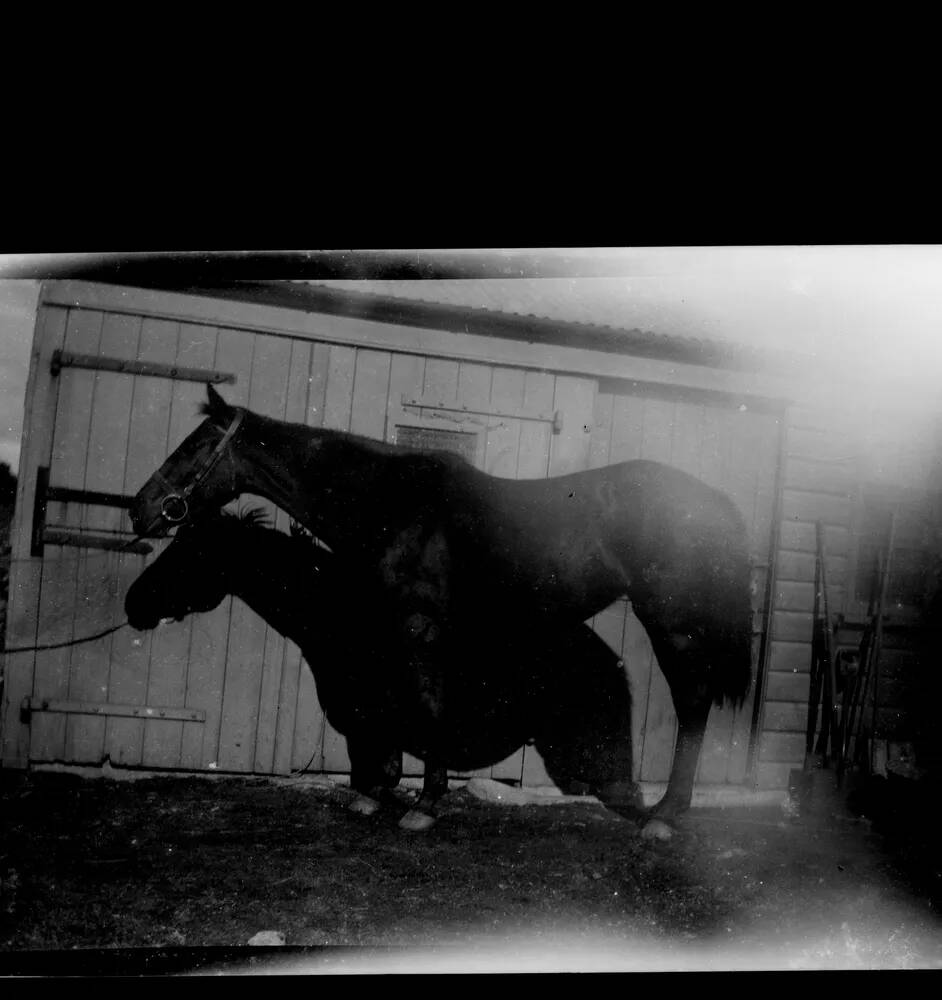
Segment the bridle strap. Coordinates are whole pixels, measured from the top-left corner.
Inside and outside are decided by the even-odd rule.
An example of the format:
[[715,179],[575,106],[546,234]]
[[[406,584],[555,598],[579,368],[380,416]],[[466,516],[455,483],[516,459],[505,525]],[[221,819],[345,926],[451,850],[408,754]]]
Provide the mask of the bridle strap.
[[[161,520],[173,524],[177,524],[185,520],[189,511],[187,499],[220,461],[226,448],[240,428],[246,411],[239,409],[220,440],[191,481],[181,492],[177,492],[174,486],[165,479],[158,471],[155,476],[170,492],[162,499],[160,513],[150,522],[140,537],[146,537]],[[182,505],[182,513],[170,516],[167,505],[175,502]]]
[[205,463],[195,476],[191,482],[184,490],[180,497],[184,501],[215,467],[223,456],[224,451],[239,429],[243,420],[245,411],[240,409]]

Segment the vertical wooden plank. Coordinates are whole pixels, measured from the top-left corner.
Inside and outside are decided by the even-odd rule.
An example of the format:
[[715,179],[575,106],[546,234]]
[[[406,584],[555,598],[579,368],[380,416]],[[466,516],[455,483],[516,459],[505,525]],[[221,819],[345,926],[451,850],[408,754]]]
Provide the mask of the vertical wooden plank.
[[[165,674],[163,680],[165,687],[159,696],[166,699],[168,704],[179,705],[207,710],[210,702],[219,698],[224,666],[206,645],[207,625],[203,615],[189,616],[168,634],[176,644],[170,661],[175,667],[174,675]],[[172,452],[203,420],[198,407],[207,399],[205,386],[201,383],[183,381],[174,383],[172,392],[168,447]],[[217,327],[181,323],[175,363],[183,367],[215,369]],[[203,745],[207,730],[205,723],[181,722],[176,724],[179,731],[179,766],[189,769],[200,769],[208,762],[203,755]],[[218,635],[221,626],[217,608],[213,610],[210,625]]]
[[389,352],[366,350],[360,350],[357,355],[351,412],[350,430],[353,433],[380,440],[384,439],[389,393],[391,358]]
[[329,372],[330,358],[330,346],[322,343],[312,343],[311,348],[311,357],[308,378],[308,407],[303,422],[310,426],[323,426],[324,410],[326,399],[326,390]]
[[[93,372],[65,371],[60,374],[59,396],[50,464],[50,484],[81,488],[85,478],[85,462],[88,449],[88,435],[95,382]],[[79,567],[87,558],[61,546],[46,546],[44,558],[39,613],[39,642],[61,642],[75,637],[74,626]],[[41,697],[68,699],[72,648],[37,652],[33,692]],[[31,748],[34,758],[40,760],[65,759],[68,718],[63,715],[41,712],[33,716]],[[101,334],[102,313],[71,309],[65,331],[65,347],[76,352],[96,354]],[[80,524],[84,512],[79,505],[51,504],[47,515],[61,523]]]
[[[279,691],[282,682],[281,671],[284,659],[286,640],[278,631],[266,625],[256,717],[255,754],[253,771],[268,774],[273,772]],[[288,338],[263,338],[256,350],[252,403],[253,410],[258,404],[266,415],[285,420],[292,355],[292,344]],[[279,512],[271,503],[268,507],[274,523]],[[259,396],[265,399],[264,403],[254,403]]]
[[[523,421],[505,417],[490,417],[484,456],[484,468],[489,474],[502,476],[506,478],[516,478],[518,473],[519,446]],[[520,410],[523,406],[525,377],[523,370],[508,368],[495,368],[490,379],[487,407],[493,412]],[[504,760],[499,762],[489,769],[490,776],[495,779],[522,781],[525,757],[524,748],[520,748]],[[488,773],[488,769],[483,769],[484,776]]]
[[[166,378],[133,377],[124,474],[123,492],[130,495],[135,493],[166,457],[168,452],[172,386]],[[137,633],[124,630],[113,637],[112,656],[115,667],[108,697],[119,703],[143,705],[148,703],[148,682],[151,670],[151,656],[156,636],[155,632]],[[142,719],[110,718],[106,726],[105,752],[113,763],[132,766],[144,763],[145,732],[148,725]],[[136,359],[160,363],[171,363],[175,355],[178,336],[177,324],[145,317],[141,322]],[[121,578],[125,589],[146,563],[144,556],[121,555]],[[166,542],[153,542],[152,560],[160,554]],[[160,669],[160,643],[158,639],[156,670]]]
[[[208,676],[218,679],[220,662],[222,666],[221,689],[205,702],[207,717],[204,726],[202,755],[209,768],[222,770],[234,769],[233,762],[238,760],[241,747],[234,749],[234,744],[240,741],[243,734],[234,734],[230,728],[228,715],[230,686],[240,684],[228,656],[238,642],[239,607],[245,607],[234,598],[226,598],[219,607],[195,624],[191,642],[191,656],[201,655],[203,650],[209,650]],[[219,328],[217,332],[214,367],[235,374],[236,384],[227,386],[224,395],[232,405],[248,406],[251,383],[255,338],[249,331]],[[229,509],[237,509],[242,501],[236,501]]]
[[[330,349],[327,384],[326,383],[323,426],[346,431],[350,429],[357,358],[357,349],[332,345]],[[324,770],[332,772],[349,772],[350,766],[345,739],[325,720],[323,735],[321,765]]]
[[641,452],[639,457],[670,464],[675,410],[675,404],[671,401],[652,398],[645,398],[643,402],[643,431]]
[[384,440],[395,444],[397,440],[397,425],[407,419],[404,415],[408,412],[418,413],[418,410],[404,411],[402,405],[402,398],[415,398],[422,394],[425,375],[425,359],[418,355],[393,354],[391,358],[386,421]]
[[[52,451],[59,382],[49,370],[52,352],[63,347],[67,316],[66,310],[40,304],[36,321],[25,400],[24,434],[20,460],[15,511],[11,534],[11,559],[5,645],[10,648],[36,645],[40,619],[40,599],[43,559],[30,556],[32,519],[38,466],[49,466]],[[26,767],[30,754],[30,726],[20,720],[20,706],[23,698],[33,693],[36,652],[3,654],[4,685],[2,707],[2,767]]]
[[589,450],[589,460],[588,465],[590,469],[603,467],[610,464],[610,458],[613,424],[614,396],[610,393],[599,392],[596,396],[592,431]]
[[[111,652],[108,685],[108,701],[120,704],[144,704],[146,697],[146,679],[150,640],[129,629],[123,629],[111,636]],[[103,755],[116,765],[139,764],[144,724],[139,720],[111,717],[105,720]],[[127,399],[119,427],[123,430],[120,470],[116,469],[109,491],[127,494],[133,492],[128,484],[130,454],[137,443],[134,416],[141,417],[140,409],[135,414],[136,378],[125,375]],[[124,619],[123,603],[128,589],[147,563],[147,557],[130,553],[116,554],[113,608],[114,623]],[[120,325],[126,324],[125,343],[112,345],[108,350],[122,351],[121,356],[140,357],[142,325],[141,317],[113,315],[106,319]],[[118,524],[124,531],[132,530],[127,512],[116,512]]]
[[676,402],[673,420],[671,447],[671,465],[699,478],[701,470],[701,432],[704,410],[704,406],[683,402]]
[[560,475],[584,470],[588,467],[590,443],[595,414],[595,396],[597,389],[597,381],[590,379],[557,375],[555,388],[553,408],[562,414],[562,428],[560,432],[552,435],[549,468],[549,475]]
[[[39,615],[39,641],[43,643],[56,643],[68,641],[73,637],[73,615],[78,567],[78,560],[64,547],[47,545],[43,560]],[[36,654],[33,694],[38,697],[67,700],[68,696],[70,649],[45,650]],[[66,716],[52,713],[37,713],[31,719],[30,760],[35,761],[63,760],[65,749]]]
[[[551,444],[551,427],[547,423],[530,420],[521,420],[516,476],[521,479],[545,478],[549,469]],[[526,371],[524,375],[523,398],[523,408],[529,412],[552,412],[555,386],[555,377],[545,372]],[[539,754],[533,746],[523,747],[522,784],[534,787],[553,784]]]
[[[549,424],[537,421],[521,420],[517,469],[517,478],[526,479],[546,477],[549,473],[552,430]],[[526,371],[524,377],[523,409],[529,412],[552,412],[555,386],[555,379],[553,375],[544,372]]]
[[[252,772],[259,767],[270,768],[274,736],[274,714],[284,639],[279,635],[271,633],[263,620],[240,600],[234,600],[231,608],[226,674],[222,710],[222,726],[217,758],[220,768],[227,771]],[[283,417],[290,357],[290,340],[256,334],[252,336],[251,368],[244,379],[248,389],[247,407],[255,412],[277,417]],[[258,507],[273,516],[275,506],[261,498],[242,499],[240,509],[249,506]],[[264,692],[267,726],[259,749],[261,701]],[[270,658],[276,660],[275,676],[271,676]],[[249,348],[243,344],[242,364]]]
[[[645,715],[645,732],[641,758],[641,781],[664,782],[669,776],[676,733],[676,717],[669,688],[659,667],[650,674]],[[645,397],[644,406],[641,457],[670,464],[675,408],[674,402]]]
[[[729,492],[731,464],[735,461],[748,463],[753,458],[740,451],[737,456],[730,433],[735,416],[735,412],[707,406],[703,412],[701,432],[701,471],[703,480],[725,492]],[[704,736],[696,779],[697,783],[710,784],[720,783],[726,781],[735,711],[731,707],[712,705]]]
[[613,399],[610,462],[614,464],[642,457],[642,443],[644,438],[645,420],[645,400],[637,396],[620,396]]
[[[84,481],[95,374],[89,371],[71,370],[62,372],[50,468],[51,484],[81,488]],[[44,561],[40,611],[40,642],[55,642],[73,639],[80,566],[87,564],[88,554],[77,555],[73,550],[48,545]],[[35,693],[43,697],[68,699],[71,679],[70,667],[73,647],[39,652],[36,659]],[[32,748],[38,759],[66,759],[66,738],[70,720],[67,716],[50,713],[37,713],[32,720],[33,733]],[[102,314],[95,311],[71,310],[67,322],[64,347],[79,353],[97,353],[102,328]],[[60,504],[52,516],[75,526],[80,525],[84,512],[81,506]]]
[[617,601],[595,616],[593,622],[593,629],[620,658],[622,655],[625,639],[625,624],[624,601]]
[[[752,526],[752,552],[758,561],[765,562],[769,553],[775,506],[775,489],[779,459],[780,439],[778,419],[775,415],[753,414],[759,430],[759,442],[756,451],[757,466],[754,515]],[[755,703],[756,685],[754,680],[743,706],[734,714],[730,737],[730,747],[726,778],[730,783],[742,783],[746,778],[749,760],[749,745],[753,707]],[[758,666],[759,636],[753,641],[753,677]],[[761,608],[764,596],[764,585],[758,591],[754,600],[754,608]],[[757,575],[757,579],[764,582],[766,571]]]
[[[308,669],[296,644],[286,640],[284,644],[279,684],[272,768],[274,774],[287,774],[291,768],[291,755],[297,721],[296,714],[301,672]],[[311,355],[311,344],[300,340],[292,340],[285,410],[285,419],[290,422],[303,423],[309,407],[309,398]],[[283,511],[279,511],[276,524],[279,530],[289,530],[289,519]]]
[[[438,364],[429,363],[426,370],[426,393],[439,398],[442,402],[465,408],[472,412],[465,418],[468,424],[484,433],[483,448],[478,452],[482,457],[481,466],[487,468],[488,428],[495,420],[485,415],[490,407],[491,397],[492,370],[490,366],[466,362],[462,362],[455,366],[450,363]],[[519,764],[515,769],[512,763],[508,772],[498,764],[495,768],[485,768],[468,773],[473,776],[510,777],[519,779]],[[463,418],[456,414],[445,413],[446,417]],[[408,764],[410,770],[414,763],[410,758]]]
[[476,413],[487,411],[490,405],[493,374],[491,366],[461,362],[459,366],[457,392],[457,402],[459,406],[466,407]]
[[717,407],[704,406],[700,434],[700,478],[709,485],[717,489],[723,490],[727,475],[727,466],[729,447],[727,428],[727,420],[723,411]]
[[459,366],[458,362],[435,358],[431,358],[426,361],[423,395],[434,402],[449,405],[458,404],[458,374]]
[[[431,363],[421,356],[394,354],[391,360],[387,409],[386,440],[396,442],[397,424],[403,422],[408,423],[410,413],[421,414],[422,410],[414,411],[404,411],[402,407],[402,399],[420,397],[426,390],[427,384],[438,385],[443,374],[433,366],[429,375],[430,383],[426,382],[427,369]],[[411,755],[403,754],[403,773],[407,775],[421,775],[425,772],[423,764]],[[455,374],[455,393],[457,390],[457,367],[453,366],[452,370]],[[325,740],[333,731],[329,724],[326,728]],[[329,759],[325,742],[325,760]]]
[[322,425],[327,428],[349,431],[350,427],[357,349],[331,344],[330,348]]
[[[647,712],[649,702],[652,675],[657,669],[651,646],[646,633],[631,609],[630,601],[621,602],[623,621],[623,633],[621,656],[626,665],[632,701],[633,778],[640,781],[645,737],[648,727]],[[608,463],[615,464],[641,457],[644,434],[645,408],[644,399],[636,395],[618,394],[612,398],[609,439]]]
[[[624,601],[623,606],[623,636],[621,656],[626,666],[632,702],[632,753],[634,780],[641,781],[646,738],[649,726],[648,712],[651,696],[652,677],[659,672],[647,634],[632,610],[630,602]],[[613,464],[640,458],[642,453],[645,425],[645,400],[636,395],[616,395],[612,401],[611,434],[609,461]]]
[[[97,371],[91,407],[87,461],[83,485],[88,491],[122,492],[133,383],[129,376]],[[118,570],[120,556],[99,550],[90,552],[79,564],[75,630],[81,637],[108,628],[123,618]],[[74,647],[71,660],[70,697],[78,701],[107,702],[109,697],[113,635]],[[106,752],[107,718],[75,714],[67,718],[65,758],[76,762],[99,763]],[[106,314],[103,318],[99,350],[102,355],[132,360],[137,354],[140,325],[139,318],[124,315]],[[122,511],[115,508],[88,505],[82,527],[96,532],[109,533],[119,531],[122,525]]]
[[[747,410],[727,410],[728,432],[728,452],[725,490],[733,499],[743,516],[749,537],[749,552],[755,552],[755,529],[757,518],[759,463],[763,451],[769,444],[764,435],[761,415]],[[726,707],[713,709],[705,743],[712,750],[715,746],[715,760],[707,754],[703,755],[704,779],[730,780],[734,777],[740,781],[744,775],[746,766],[753,691],[739,711]],[[726,744],[725,753],[721,755],[718,747],[725,740]]]
[[634,779],[640,782],[642,775],[642,765],[647,732],[649,727],[648,708],[651,702],[651,680],[659,671],[650,642],[646,632],[627,604],[624,617],[624,629],[621,655],[627,671],[632,703],[632,754]]
[[[165,378],[139,378],[144,385],[135,387],[135,403],[132,409],[132,437],[142,434],[143,428],[136,424],[136,418],[153,423],[153,437],[144,432],[142,436],[150,457],[147,474],[151,474],[178,445],[184,436],[195,427],[200,418],[190,413],[186,433],[181,426],[181,417],[174,405],[177,383]],[[187,620],[160,626],[149,635],[150,649],[144,699],[146,704],[154,706],[177,706],[183,704],[185,689],[180,681],[185,673],[191,624]],[[140,763],[152,767],[179,767],[182,723],[171,720],[149,719],[144,722]],[[168,364],[176,363],[181,331],[179,322],[144,319],[141,331],[141,359]],[[129,464],[140,443],[129,444]]]
[[[298,673],[294,720],[290,751],[290,768],[297,770],[309,768],[323,770],[324,754],[323,745],[326,723],[317,695],[312,673],[307,667],[301,666]],[[310,366],[308,376],[308,397],[304,422],[310,426],[322,426],[324,418],[327,387],[330,363],[330,345],[316,342],[311,345]]]
[[[507,478],[516,478],[517,471],[522,421],[509,418],[491,418],[485,448],[484,470],[491,475]],[[489,407],[495,411],[510,411],[522,409],[524,404],[524,372],[518,369],[506,368],[496,368],[492,375]]]

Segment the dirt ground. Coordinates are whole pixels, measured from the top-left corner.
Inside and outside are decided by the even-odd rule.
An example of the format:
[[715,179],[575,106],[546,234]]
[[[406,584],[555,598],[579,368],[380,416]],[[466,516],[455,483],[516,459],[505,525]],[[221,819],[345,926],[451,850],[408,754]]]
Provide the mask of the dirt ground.
[[[821,781],[803,808],[692,809],[671,842],[644,843],[633,826],[590,799],[515,806],[482,801],[464,788],[451,791],[431,832],[405,835],[389,811],[366,818],[346,811],[350,790],[322,779],[152,778],[121,781],[54,772],[0,772],[0,975],[99,974],[152,972],[526,972],[669,970],[942,968],[942,867],[929,853],[935,830],[924,796],[857,795],[857,815]],[[244,948],[253,939],[273,946]]]

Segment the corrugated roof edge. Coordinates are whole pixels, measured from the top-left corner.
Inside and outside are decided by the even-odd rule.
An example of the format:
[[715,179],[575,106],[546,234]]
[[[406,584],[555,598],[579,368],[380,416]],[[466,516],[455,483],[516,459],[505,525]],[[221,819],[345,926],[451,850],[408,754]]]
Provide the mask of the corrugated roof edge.
[[797,373],[808,361],[793,353],[756,348],[704,338],[693,338],[530,313],[496,310],[482,306],[461,305],[427,298],[332,287],[317,281],[302,281],[288,283],[348,297],[355,315],[372,320],[401,323],[546,343],[550,343],[739,371],[773,371],[778,374]]
[[377,292],[334,288],[312,281],[242,281],[209,284],[161,280],[123,280],[118,276],[103,279],[106,283],[137,286],[322,313],[379,322],[549,344],[553,344],[735,371],[770,372],[780,375],[799,374],[808,361],[798,355],[701,338],[693,338],[573,320],[469,306]]

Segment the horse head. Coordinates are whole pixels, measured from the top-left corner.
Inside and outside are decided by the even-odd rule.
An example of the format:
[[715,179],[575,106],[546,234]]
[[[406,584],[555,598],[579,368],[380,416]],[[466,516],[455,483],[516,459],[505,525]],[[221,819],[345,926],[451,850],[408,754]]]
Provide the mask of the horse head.
[[207,384],[208,401],[199,408],[205,419],[164,462],[137,493],[130,510],[131,522],[138,537],[160,537],[166,535],[172,525],[182,524],[199,512],[218,509],[238,495],[235,479],[235,468],[230,446],[241,426],[246,410],[228,405],[212,385]]
[[162,621],[173,620],[180,621],[189,614],[209,611],[217,607],[230,591],[229,576],[229,563],[234,554],[234,530],[239,520],[232,515],[217,512],[196,522],[179,527],[172,541],[154,561],[147,566],[130,587],[125,599],[125,612],[132,627],[139,630],[153,629]]

